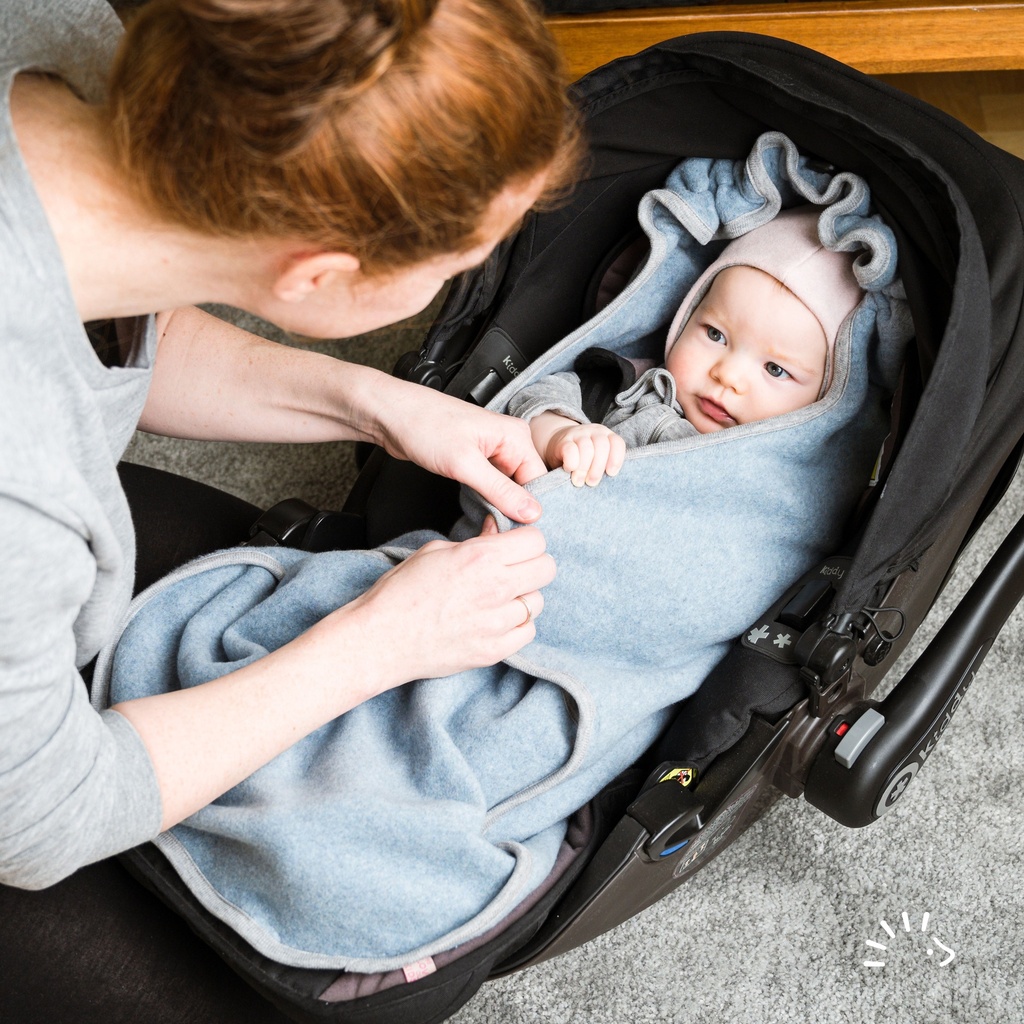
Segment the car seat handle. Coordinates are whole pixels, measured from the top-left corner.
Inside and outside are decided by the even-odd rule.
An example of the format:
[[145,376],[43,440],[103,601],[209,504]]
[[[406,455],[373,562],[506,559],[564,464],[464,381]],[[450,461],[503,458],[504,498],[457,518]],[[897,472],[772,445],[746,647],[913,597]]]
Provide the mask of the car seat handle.
[[811,766],[805,790],[805,799],[841,823],[855,828],[870,824],[893,807],[934,750],[961,703],[1004,622],[1024,596],[1024,520],[1022,516],[920,657],[882,702],[864,701],[836,716],[829,725],[828,738]]

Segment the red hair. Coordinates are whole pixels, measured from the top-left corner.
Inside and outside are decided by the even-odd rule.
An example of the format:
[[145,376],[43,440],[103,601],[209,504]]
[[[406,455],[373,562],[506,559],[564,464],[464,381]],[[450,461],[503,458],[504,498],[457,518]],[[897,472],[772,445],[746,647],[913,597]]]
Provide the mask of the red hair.
[[567,99],[560,55],[531,0],[151,0],[130,21],[109,81],[111,137],[120,162],[142,199],[173,221],[204,233],[226,237],[291,238],[358,257],[369,274],[472,248],[484,213],[500,191],[551,167],[546,194],[566,188],[575,173],[581,149],[575,114]]

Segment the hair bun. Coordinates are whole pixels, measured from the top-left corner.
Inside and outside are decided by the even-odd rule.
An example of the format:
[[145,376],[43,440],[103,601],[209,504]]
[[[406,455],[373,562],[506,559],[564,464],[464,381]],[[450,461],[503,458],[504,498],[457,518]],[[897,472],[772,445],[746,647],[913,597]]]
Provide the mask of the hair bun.
[[337,101],[346,91],[361,92],[387,71],[403,48],[430,19],[440,0],[178,0],[178,7],[185,18],[194,41],[206,52],[216,88],[235,94],[234,101],[260,103],[272,97],[293,96],[299,90],[317,94],[323,100]]

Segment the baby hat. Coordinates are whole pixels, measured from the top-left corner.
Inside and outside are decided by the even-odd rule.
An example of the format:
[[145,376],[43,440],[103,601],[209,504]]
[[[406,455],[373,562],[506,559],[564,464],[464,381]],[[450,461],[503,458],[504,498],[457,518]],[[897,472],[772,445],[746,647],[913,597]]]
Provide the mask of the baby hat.
[[854,253],[838,253],[824,247],[820,240],[817,226],[821,208],[805,205],[778,213],[773,220],[733,240],[700,276],[687,294],[678,310],[668,333],[666,355],[675,343],[694,310],[707,293],[716,275],[730,266],[748,266],[761,270],[780,282],[800,300],[816,318],[824,331],[827,347],[826,367],[822,388],[822,395],[831,377],[832,352],[840,326],[860,302],[863,292],[853,272]]

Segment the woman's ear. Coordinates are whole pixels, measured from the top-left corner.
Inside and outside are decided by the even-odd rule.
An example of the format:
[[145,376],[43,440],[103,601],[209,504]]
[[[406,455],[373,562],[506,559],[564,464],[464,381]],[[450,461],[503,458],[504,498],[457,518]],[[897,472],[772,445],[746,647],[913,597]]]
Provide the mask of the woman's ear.
[[273,286],[274,296],[284,302],[299,302],[332,283],[340,276],[351,277],[360,270],[360,260],[351,254],[337,252],[307,252],[287,256],[284,268],[278,275]]

